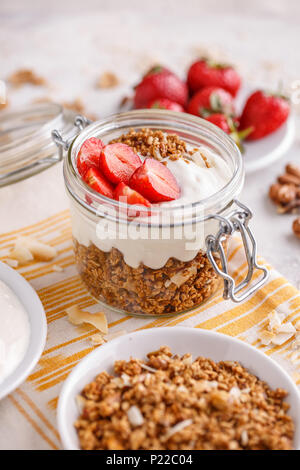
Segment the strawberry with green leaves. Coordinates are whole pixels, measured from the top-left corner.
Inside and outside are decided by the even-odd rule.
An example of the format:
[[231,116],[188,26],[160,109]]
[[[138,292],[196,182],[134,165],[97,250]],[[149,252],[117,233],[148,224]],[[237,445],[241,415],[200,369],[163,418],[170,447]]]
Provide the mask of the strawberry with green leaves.
[[206,59],[201,59],[192,64],[188,72],[187,81],[191,95],[206,86],[214,86],[222,88],[226,90],[234,97],[235,97],[241,85],[241,80],[240,76],[234,68],[230,65],[213,62],[212,60]]
[[134,107],[138,109],[147,107],[149,103],[156,99],[164,98],[179,104],[184,107],[186,104],[188,96],[188,91],[186,83],[184,82],[172,72],[166,68],[161,66],[155,66],[144,76],[142,80],[135,88],[134,103]]
[[175,102],[165,98],[158,98],[153,100],[149,103],[148,104],[147,108],[162,109],[180,112],[184,112],[184,110],[183,106]]
[[220,113],[216,113],[209,116],[205,119],[215,125],[221,129],[231,137],[240,149],[242,152],[243,150],[242,141],[246,139],[251,133],[253,129],[252,127],[247,128],[243,130],[238,130],[239,124],[238,120],[229,116]]
[[204,88],[196,93],[191,99],[188,105],[187,109],[188,113],[193,114],[197,116],[205,118],[215,113],[219,113],[229,115],[234,115],[234,108],[233,99],[230,93],[219,87],[210,86]]
[[243,130],[252,127],[253,131],[248,135],[247,140],[256,140],[264,137],[274,132],[281,127],[284,122],[286,122],[290,112],[290,105],[288,100],[285,96],[278,94],[273,94],[260,90],[258,90],[249,96],[242,113],[240,120],[240,130]]

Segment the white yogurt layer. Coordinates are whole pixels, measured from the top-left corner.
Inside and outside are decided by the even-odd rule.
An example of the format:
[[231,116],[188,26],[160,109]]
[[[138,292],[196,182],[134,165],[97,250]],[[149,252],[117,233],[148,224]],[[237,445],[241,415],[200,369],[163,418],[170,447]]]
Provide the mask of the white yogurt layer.
[[0,280],[0,383],[16,369],[24,357],[29,344],[30,332],[30,327],[28,315],[18,298],[14,293],[4,282]]
[[[224,160],[205,147],[199,147],[199,151],[192,155],[192,159],[188,164],[183,158],[175,161],[166,159],[168,167],[177,181],[181,189],[181,196],[176,200],[163,203],[163,206],[171,206],[173,207],[184,204],[188,204],[200,201],[214,194],[224,187],[231,177],[231,172],[228,166]],[[209,168],[207,167],[201,154],[205,156],[206,160],[209,164]]]
[[[71,207],[73,236],[81,245],[88,246],[92,243],[104,252],[109,252],[112,248],[116,248],[124,255],[124,260],[129,266],[136,268],[142,263],[149,268],[158,269],[164,266],[169,258],[173,257],[184,262],[192,260],[200,250],[205,250],[205,240],[208,234],[215,234],[219,224],[213,220],[193,226],[193,234],[189,229],[180,235],[172,228],[167,236],[160,231],[153,236],[141,236],[135,230],[135,226],[131,225],[127,236],[121,238],[117,232],[117,226],[106,218],[94,220],[89,217],[73,203]],[[173,208],[197,202],[207,198],[222,189],[229,181],[232,175],[230,169],[224,160],[206,147],[199,147],[199,151],[192,155],[192,159],[189,164],[183,159],[173,160],[167,160],[167,166],[175,177],[181,189],[181,195],[177,200],[161,203],[157,206]],[[158,222],[155,216],[142,218],[152,224]],[[207,166],[202,156],[206,157]],[[105,231],[107,236],[102,237]]]

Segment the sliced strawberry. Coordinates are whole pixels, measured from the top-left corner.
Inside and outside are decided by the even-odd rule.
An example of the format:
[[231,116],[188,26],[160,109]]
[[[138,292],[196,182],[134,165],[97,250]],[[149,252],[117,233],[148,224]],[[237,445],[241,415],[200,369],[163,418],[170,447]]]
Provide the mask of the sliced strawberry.
[[106,180],[104,176],[102,175],[100,171],[95,168],[90,168],[85,175],[84,179],[87,184],[93,189],[97,192],[109,198],[113,199],[113,195],[114,189],[110,182]]
[[141,194],[151,202],[159,202],[168,201],[176,199],[180,196],[180,189],[176,180],[169,169],[164,165],[155,159],[147,158],[142,165],[135,172],[130,179],[129,186]]
[[99,163],[101,152],[104,146],[103,142],[97,138],[93,137],[86,140],[82,145],[79,151],[77,159],[77,168],[81,176],[85,175],[89,168],[99,168]]
[[128,145],[120,143],[113,143],[105,146],[102,151],[100,161],[100,167],[103,173],[108,180],[115,184],[122,182],[127,184],[131,176],[138,167],[142,164],[141,160],[137,154]]
[[143,206],[149,207],[151,206],[150,202],[146,199],[140,194],[136,191],[132,189],[128,186],[121,182],[118,185],[115,189],[114,193],[114,197],[115,199],[128,204],[141,205],[145,205]]

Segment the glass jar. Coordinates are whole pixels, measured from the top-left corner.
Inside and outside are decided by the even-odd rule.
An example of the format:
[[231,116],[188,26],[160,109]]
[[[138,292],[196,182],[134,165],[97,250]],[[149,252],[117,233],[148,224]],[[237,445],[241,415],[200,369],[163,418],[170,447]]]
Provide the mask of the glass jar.
[[[223,280],[224,298],[230,298],[235,302],[240,302],[257,290],[265,281],[268,275],[266,268],[258,265],[256,261],[256,243],[248,224],[252,216],[249,209],[236,200],[242,188],[244,180],[243,162],[239,150],[231,138],[209,122],[187,114],[160,110],[138,110],[116,115],[91,124],[83,118],[75,123],[81,132],[70,144],[63,140],[59,132],[54,131],[53,136],[57,146],[68,151],[64,164],[65,183],[70,202],[76,263],[83,282],[93,297],[106,306],[124,314],[144,316],[168,316],[186,312],[199,306],[215,293]],[[230,169],[231,178],[223,188],[211,196],[195,203],[170,207],[160,205],[133,212],[126,203],[108,199],[87,186],[78,173],[76,166],[77,155],[83,142],[90,137],[98,137],[106,144],[132,128],[139,130],[146,128],[176,134],[188,144],[197,147],[204,145],[225,161]],[[244,280],[237,285],[228,272],[226,249],[228,239],[235,231],[241,234],[248,264],[248,271]],[[259,279],[254,284],[252,279],[255,268],[263,272]]]

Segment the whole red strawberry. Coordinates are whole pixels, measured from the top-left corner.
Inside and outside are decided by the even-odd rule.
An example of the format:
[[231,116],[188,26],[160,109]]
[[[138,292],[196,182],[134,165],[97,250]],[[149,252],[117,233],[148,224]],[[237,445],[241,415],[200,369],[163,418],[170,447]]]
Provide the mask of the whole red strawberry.
[[225,133],[230,134],[231,130],[232,132],[232,128],[231,126],[232,120],[225,115],[220,113],[216,113],[211,115],[204,119],[214,124],[223,130]]
[[222,129],[225,133],[229,134],[234,141],[243,153],[243,148],[242,141],[251,133],[252,129],[251,127],[240,131],[238,130],[239,122],[237,118],[233,118],[229,116],[220,113],[216,113],[209,116],[205,119],[210,122]]
[[206,86],[215,86],[220,87],[228,91],[233,96],[235,97],[241,85],[241,78],[235,69],[231,66],[224,64],[219,64],[207,59],[201,59],[192,64],[188,72],[187,81],[191,94]]
[[204,118],[214,113],[219,113],[226,114],[230,115],[234,113],[234,108],[232,95],[223,89],[218,87],[210,86],[211,87],[206,87],[197,92],[191,99],[189,103],[187,108],[187,112]]
[[146,108],[149,102],[159,98],[164,98],[177,103],[185,107],[187,101],[188,93],[187,85],[177,76],[166,68],[160,66],[156,66],[151,69],[143,78],[141,82],[135,87],[134,106],[136,108]]
[[242,113],[240,120],[240,129],[243,130],[251,127],[253,128],[252,132],[248,135],[247,140],[256,140],[264,137],[276,131],[288,118],[290,111],[290,105],[288,99],[281,95],[272,94],[259,90],[249,96]]
[[184,112],[184,110],[183,106],[175,102],[165,98],[157,98],[148,103],[147,108],[153,108],[170,110],[180,112]]

